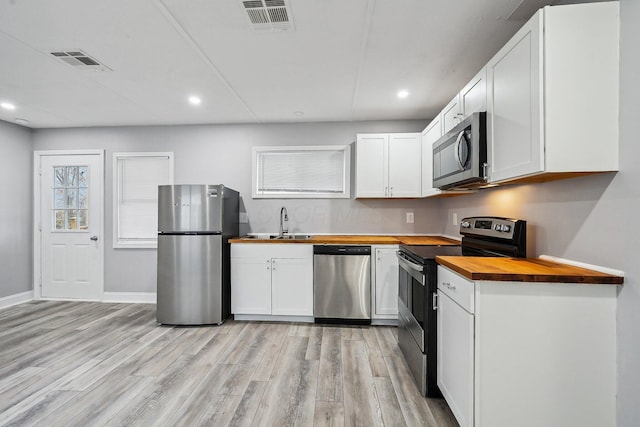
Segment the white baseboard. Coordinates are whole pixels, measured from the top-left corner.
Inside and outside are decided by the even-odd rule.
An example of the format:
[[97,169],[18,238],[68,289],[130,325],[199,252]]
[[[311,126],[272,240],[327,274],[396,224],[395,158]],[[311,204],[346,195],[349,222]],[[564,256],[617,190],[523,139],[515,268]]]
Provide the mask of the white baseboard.
[[28,302],[34,299],[34,295],[33,291],[29,291],[0,298],[0,309],[27,302]]
[[156,293],[134,292],[104,292],[102,302],[117,303],[156,303]]

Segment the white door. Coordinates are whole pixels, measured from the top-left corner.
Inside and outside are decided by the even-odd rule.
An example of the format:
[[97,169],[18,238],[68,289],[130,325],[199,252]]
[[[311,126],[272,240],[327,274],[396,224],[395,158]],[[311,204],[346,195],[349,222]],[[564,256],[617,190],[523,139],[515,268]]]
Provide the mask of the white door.
[[388,182],[387,170],[388,166],[386,153],[389,138],[388,134],[358,134],[356,144],[356,197],[387,197],[388,193]]
[[313,316],[313,261],[309,258],[294,259],[274,258],[272,261],[272,315],[286,315]]
[[271,315],[271,259],[265,257],[257,256],[255,257],[235,257],[231,259],[231,310],[233,314],[250,314]]
[[421,133],[399,133],[390,135],[388,147],[388,180],[389,188],[388,192],[390,197],[398,198],[421,197]]
[[84,299],[96,300],[102,298],[103,290],[103,239],[102,233],[103,164],[103,156],[98,154],[92,155],[40,155],[40,230],[41,296],[45,298]]
[[379,248],[375,249],[375,278],[374,317],[383,318],[397,319],[398,313],[398,283],[399,277],[398,262],[396,254],[397,247],[391,248]]

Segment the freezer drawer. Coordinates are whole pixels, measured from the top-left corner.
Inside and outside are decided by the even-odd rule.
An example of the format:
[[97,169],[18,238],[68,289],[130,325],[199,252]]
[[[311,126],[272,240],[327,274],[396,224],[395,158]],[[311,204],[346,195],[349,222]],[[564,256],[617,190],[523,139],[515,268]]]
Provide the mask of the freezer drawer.
[[158,235],[157,323],[179,325],[221,324],[228,315],[226,300],[230,300],[229,292],[228,275],[223,275],[223,237],[219,235]]
[[220,185],[167,185],[158,187],[158,230],[165,233],[196,232],[219,232],[223,230],[223,198],[225,191],[232,192],[234,190],[227,189]]

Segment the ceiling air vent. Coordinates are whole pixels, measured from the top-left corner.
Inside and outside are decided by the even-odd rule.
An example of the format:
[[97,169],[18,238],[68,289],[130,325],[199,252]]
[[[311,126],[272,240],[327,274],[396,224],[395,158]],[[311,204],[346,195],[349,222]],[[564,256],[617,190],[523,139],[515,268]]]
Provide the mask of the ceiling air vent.
[[54,51],[49,53],[66,64],[80,70],[90,70],[107,71],[111,69],[90,56],[81,50],[77,49],[66,51]]
[[241,0],[243,8],[249,20],[252,29],[261,31],[270,30],[293,30],[292,14],[290,8],[285,0]]

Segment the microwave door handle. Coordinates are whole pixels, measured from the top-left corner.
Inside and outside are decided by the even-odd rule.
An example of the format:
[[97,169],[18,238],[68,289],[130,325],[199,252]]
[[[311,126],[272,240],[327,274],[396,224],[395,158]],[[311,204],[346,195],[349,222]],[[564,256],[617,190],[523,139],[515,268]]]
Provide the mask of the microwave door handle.
[[459,134],[456,140],[455,145],[455,157],[457,161],[459,168],[460,171],[464,171],[464,166],[461,160],[460,155],[460,147],[462,140],[464,136],[464,130],[462,130]]

